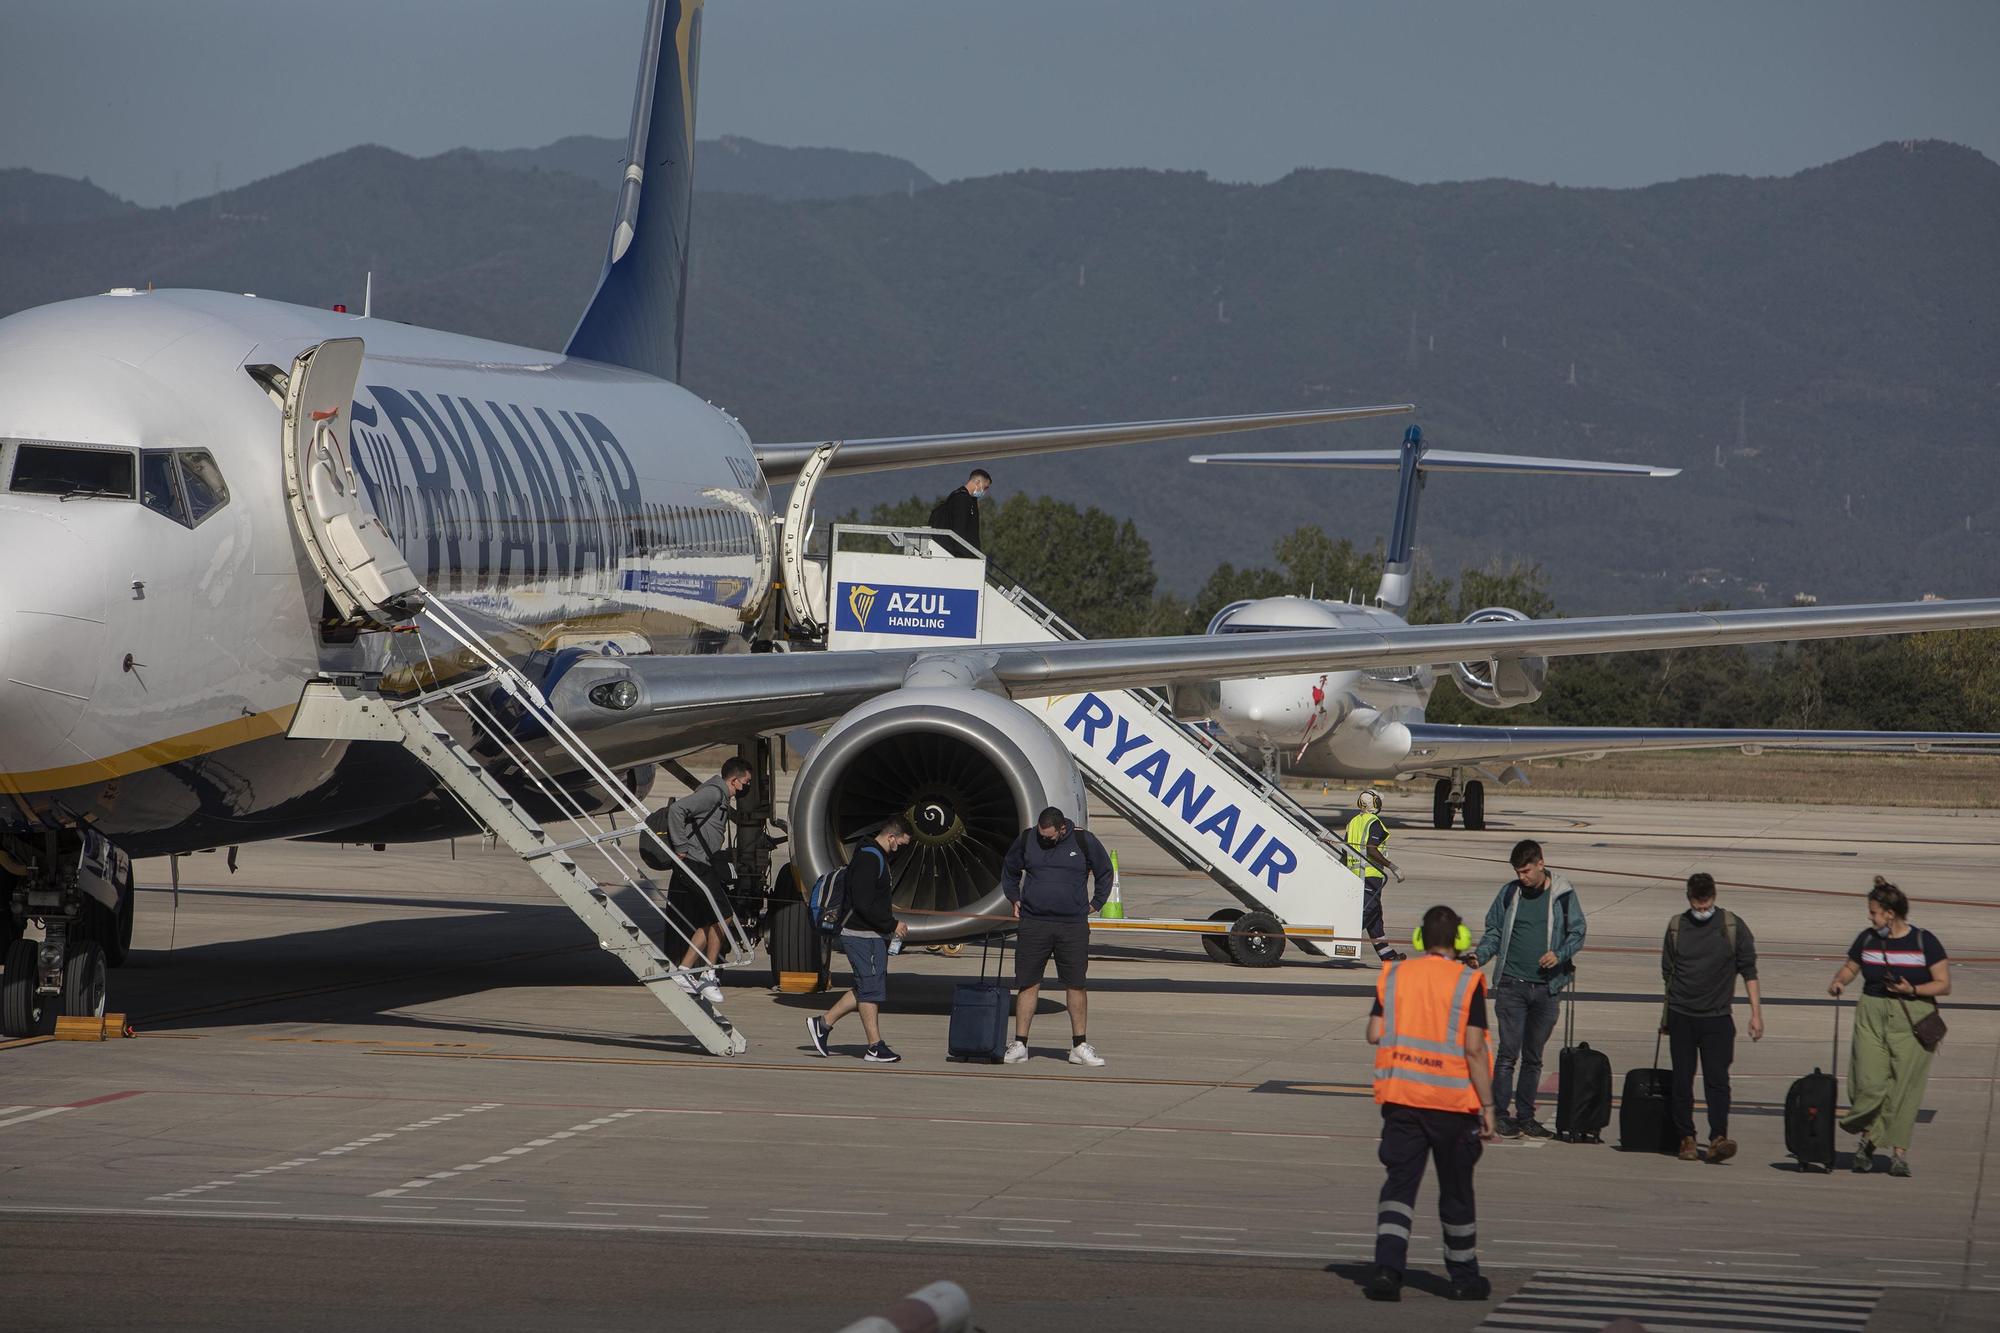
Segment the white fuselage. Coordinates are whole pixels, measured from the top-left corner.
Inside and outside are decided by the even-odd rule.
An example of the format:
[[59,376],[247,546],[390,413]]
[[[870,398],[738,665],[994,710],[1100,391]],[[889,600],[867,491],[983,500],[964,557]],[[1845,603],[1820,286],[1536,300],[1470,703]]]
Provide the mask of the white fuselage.
[[[180,291],[102,296],[41,307],[0,320],[0,782],[16,822],[44,819],[54,803],[146,854],[336,829],[410,797],[361,774],[344,745],[283,739],[303,683],[321,670],[391,670],[421,650],[408,634],[323,635],[323,590],[301,551],[284,497],[280,407],[251,368],[288,369],[297,353],[329,338],[362,337],[368,350],[353,403],[351,448],[364,491],[420,578],[521,654],[592,636],[664,653],[736,648],[771,579],[769,493],[745,434],[730,417],[674,384],[629,370],[415,327],[247,297]],[[57,494],[18,489],[13,469],[24,445],[45,465],[53,447],[133,454],[138,481],[127,495]],[[206,451],[227,486],[227,501],[192,525],[150,490],[153,465],[175,451]]]
[[[1304,776],[1379,779],[1410,771],[1411,740],[1405,724],[1422,721],[1437,673],[1427,664],[1221,681],[1209,688],[1205,711],[1209,722],[1230,746],[1256,764],[1272,757],[1282,771]],[[1297,597],[1277,597],[1235,604],[1218,614],[1207,630],[1214,635],[1300,629],[1401,629],[1406,623],[1391,611],[1370,606]]]

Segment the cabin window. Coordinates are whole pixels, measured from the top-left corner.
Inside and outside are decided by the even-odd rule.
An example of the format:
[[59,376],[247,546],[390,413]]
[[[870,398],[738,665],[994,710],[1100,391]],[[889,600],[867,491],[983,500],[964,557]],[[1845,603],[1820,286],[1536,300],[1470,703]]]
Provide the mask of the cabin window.
[[17,493],[52,495],[64,498],[135,498],[135,456],[131,451],[23,442],[16,447],[10,489]]

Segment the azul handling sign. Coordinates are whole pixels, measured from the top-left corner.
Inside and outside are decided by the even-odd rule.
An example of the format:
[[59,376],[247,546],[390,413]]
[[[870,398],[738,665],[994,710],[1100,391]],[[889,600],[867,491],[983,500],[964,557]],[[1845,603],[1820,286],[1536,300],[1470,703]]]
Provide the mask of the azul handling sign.
[[961,639],[977,639],[979,622],[979,590],[971,588],[943,588],[843,581],[836,585],[834,600],[834,629],[851,633],[906,635]]
[[1133,797],[1148,795],[1169,821],[1181,825],[1191,847],[1205,846],[1243,867],[1273,893],[1280,891],[1286,876],[1299,869],[1298,853],[1259,819],[1264,809],[1226,778],[1208,779],[1176,755],[1178,735],[1155,738],[1140,728],[1152,723],[1128,719],[1110,700],[1093,692],[1080,695],[1060,726],[1080,739],[1091,760],[1118,775],[1118,781]]

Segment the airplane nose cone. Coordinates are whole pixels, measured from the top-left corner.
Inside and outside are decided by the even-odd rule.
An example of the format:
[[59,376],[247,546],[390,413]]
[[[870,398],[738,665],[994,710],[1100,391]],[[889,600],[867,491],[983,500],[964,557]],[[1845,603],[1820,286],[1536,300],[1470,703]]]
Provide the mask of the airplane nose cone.
[[106,609],[102,551],[76,531],[69,516],[43,508],[0,503],[0,773],[13,774],[72,763],[76,755],[64,742],[82,716],[102,668],[106,635]]

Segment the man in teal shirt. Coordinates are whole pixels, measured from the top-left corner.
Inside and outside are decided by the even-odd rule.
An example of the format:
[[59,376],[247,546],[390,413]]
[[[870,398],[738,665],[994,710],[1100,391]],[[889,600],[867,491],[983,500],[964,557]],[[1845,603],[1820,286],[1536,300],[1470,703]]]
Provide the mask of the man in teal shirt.
[[1536,1097],[1541,1079],[1543,1050],[1555,1025],[1560,994],[1574,976],[1573,959],[1585,942],[1586,920],[1578,897],[1567,879],[1547,871],[1539,842],[1522,839],[1509,856],[1515,877],[1499,891],[1486,916],[1484,933],[1469,962],[1482,966],[1498,958],[1499,966],[1491,988],[1500,1037],[1493,1075],[1494,1101],[1499,1118],[1498,1132],[1505,1137],[1551,1138],[1552,1132],[1535,1119]]

